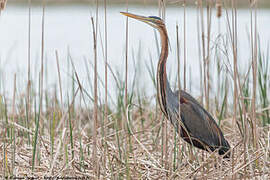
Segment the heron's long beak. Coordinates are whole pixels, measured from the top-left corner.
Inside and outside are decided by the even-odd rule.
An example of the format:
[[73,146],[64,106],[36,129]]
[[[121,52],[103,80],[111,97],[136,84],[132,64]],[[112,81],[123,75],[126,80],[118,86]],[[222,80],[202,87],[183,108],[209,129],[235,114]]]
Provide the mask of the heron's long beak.
[[151,19],[147,17],[133,14],[125,12],[120,12],[121,14],[131,18],[137,19],[137,20],[148,23]]

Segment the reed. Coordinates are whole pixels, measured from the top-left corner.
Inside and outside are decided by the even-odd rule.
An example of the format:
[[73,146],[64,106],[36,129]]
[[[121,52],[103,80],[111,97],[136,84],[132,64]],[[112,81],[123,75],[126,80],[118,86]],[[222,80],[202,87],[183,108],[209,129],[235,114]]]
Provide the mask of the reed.
[[183,5],[184,9],[183,7],[183,23],[184,21],[183,30],[183,37],[184,43],[183,47],[184,45],[183,49],[184,53],[183,51],[184,57],[184,73],[183,71],[184,76],[183,74],[184,80],[184,90],[186,90],[186,68],[187,70],[186,65],[187,67],[186,62],[186,58],[187,60],[186,54],[187,50],[186,43],[186,0],[184,0]]
[[7,1],[8,0],[1,0],[0,3],[0,14],[1,16],[1,11],[5,9]]
[[[94,44],[94,112],[93,117],[94,121],[94,125],[93,142],[94,140],[93,147],[93,152],[92,156],[94,167],[94,171],[96,174],[97,176],[98,172],[98,168],[97,151],[97,129],[98,123],[97,125],[98,117],[98,104],[97,87],[97,46],[96,42],[97,42],[96,36],[97,38],[96,32],[97,34],[97,24],[96,27],[95,27],[93,18],[91,18],[93,34]],[[98,17],[98,15],[96,18],[97,21]]]

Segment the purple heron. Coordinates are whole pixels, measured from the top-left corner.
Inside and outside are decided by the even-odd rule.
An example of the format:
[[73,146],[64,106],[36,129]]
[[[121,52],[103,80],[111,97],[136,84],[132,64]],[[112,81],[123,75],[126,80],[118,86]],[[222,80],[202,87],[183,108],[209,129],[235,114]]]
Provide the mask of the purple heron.
[[[217,150],[220,155],[224,155],[225,159],[230,157],[230,145],[226,140],[221,130],[211,115],[200,105],[198,101],[194,99],[191,95],[186,92],[182,90],[173,92],[168,81],[166,70],[166,65],[168,54],[168,36],[165,23],[161,18],[155,16],[151,16],[147,17],[124,12],[121,12],[121,14],[126,16],[143,22],[151,26],[159,31],[161,40],[161,52],[157,68],[157,91],[158,101],[161,109],[166,118],[169,119],[172,124],[178,133],[185,141],[194,146],[200,149],[208,151],[213,151]],[[179,105],[180,107],[180,117],[179,114]]]

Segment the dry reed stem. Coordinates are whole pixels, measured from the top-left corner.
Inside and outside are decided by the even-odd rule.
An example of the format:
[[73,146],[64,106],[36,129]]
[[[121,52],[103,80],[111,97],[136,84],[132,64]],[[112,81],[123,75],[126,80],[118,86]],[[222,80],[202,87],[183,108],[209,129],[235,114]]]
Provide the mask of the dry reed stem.
[[[15,171],[15,161],[16,147],[15,140],[16,142],[16,137],[15,132],[16,132],[14,127],[13,125],[12,130],[13,134],[12,132],[13,139],[12,144],[12,151],[13,149],[12,154],[12,175],[16,174],[14,173]],[[16,74],[15,72],[14,79],[14,84],[13,93],[12,108],[12,122],[15,123],[15,110],[16,94]]]
[[[100,118],[102,119],[103,117],[102,127],[102,131],[101,133],[103,138],[102,139],[102,145],[104,148],[104,157],[102,158],[103,168],[106,164],[107,159],[108,157],[109,159],[107,150],[108,150],[107,146],[108,146],[106,137],[107,135],[108,114],[108,72],[108,67],[110,68],[108,64],[108,47],[107,43],[108,39],[107,24],[107,0],[104,0],[104,40],[105,42],[103,46],[101,31],[100,33],[99,31],[100,37],[100,41],[102,50],[104,66],[105,71],[104,74],[105,84],[104,82],[105,100],[103,109],[104,111],[104,116]],[[112,71],[113,77],[114,75]],[[99,78],[98,78],[99,80],[101,79]],[[101,83],[103,83],[102,80]],[[111,96],[110,97],[111,99]]]
[[204,103],[206,107],[206,110],[208,110],[209,106],[209,98],[207,88],[207,62],[206,53],[205,36],[204,19],[204,15],[202,3],[202,0],[198,0],[198,5],[200,12],[200,18],[201,32],[201,36],[202,42],[201,40],[202,46],[202,56],[203,68],[204,90]]
[[[34,133],[34,132],[30,130],[29,129],[24,127],[24,126],[21,125],[16,123],[17,122],[9,122],[10,126],[15,127],[18,129],[19,132],[19,130],[24,131],[30,133],[32,136]],[[14,118],[15,120],[15,117]]]
[[204,92],[203,83],[203,78],[202,65],[203,61],[201,61],[202,59],[201,51],[202,53],[201,47],[201,43],[200,39],[201,41],[200,34],[200,7],[198,2],[197,0],[196,7],[197,7],[196,10],[197,22],[196,20],[197,28],[197,37],[198,53],[198,61],[200,72],[200,93],[201,91],[200,97],[200,101],[203,105],[203,100],[204,100],[203,96]]
[[[180,77],[181,79],[180,72],[180,50],[179,35],[179,28],[177,23],[176,28],[176,36],[177,36],[176,38],[177,42],[176,40],[177,44],[177,63],[178,67],[177,71],[178,83],[178,88],[179,92],[180,92],[181,88]],[[181,120],[181,106],[179,106],[179,120]],[[181,98],[180,95],[182,93],[179,93],[178,94],[179,103]],[[176,132],[179,133],[181,132]]]
[[[94,46],[94,115],[93,113],[94,125],[93,142],[93,149],[92,158],[94,165],[94,171],[97,177],[98,173],[98,169],[97,152],[97,133],[98,111],[98,107],[97,86],[97,38],[96,40],[97,36],[96,32],[97,28],[97,23],[95,28],[93,16],[91,19],[92,24],[93,36],[94,42],[93,40]],[[96,31],[95,29],[96,27]],[[97,19],[96,20],[97,22]]]
[[[128,106],[129,102],[128,95],[128,60],[129,44],[128,46],[129,40],[129,36],[128,38],[129,30],[129,24],[128,17],[126,17],[125,36],[125,84],[124,105],[123,117],[124,116],[122,119],[124,119],[128,122],[129,121],[127,115],[126,117],[125,112],[128,112]],[[124,139],[127,140],[123,142],[125,142],[125,147],[124,145],[125,151],[126,155],[125,153],[126,158],[130,156],[129,154],[130,152],[129,147],[130,143],[129,145],[130,134],[128,132],[128,138]],[[131,178],[129,172],[129,162],[126,162],[127,169],[126,171],[127,177],[125,178],[129,179]],[[126,12],[128,12],[129,11],[128,0],[126,0]],[[125,121],[123,121],[122,124],[122,128],[125,129],[126,129],[127,125],[126,126]]]
[[[236,118],[237,114],[238,100],[238,94],[237,79],[238,75],[237,64],[237,38],[236,33],[237,35],[236,26],[236,19],[237,17],[235,13],[235,1],[233,0],[231,1],[232,5],[232,47],[233,51],[234,73],[233,79],[234,81],[234,102],[233,100],[234,106],[234,114],[233,123],[233,127],[236,127]],[[232,179],[235,179],[233,169],[234,171],[234,164],[235,166],[234,157],[234,153],[232,153]],[[236,128],[233,128],[235,134],[236,131]]]
[[[128,32],[129,28],[128,23],[128,17],[126,17],[126,25],[125,34],[126,32],[125,36],[126,40],[125,38],[125,109],[127,108],[128,104],[128,93],[127,89],[128,85]],[[128,12],[128,0],[126,0],[126,12]]]
[[[181,92],[180,94],[181,88],[181,82],[180,84],[181,79],[179,78],[181,78],[180,73],[180,49],[179,34],[179,27],[177,23],[176,25],[176,41],[177,45],[176,43],[177,51],[177,83],[179,92],[178,95],[178,102],[180,102],[181,96]],[[178,111],[179,112],[178,115],[178,121],[182,120],[181,119],[181,106],[179,106]],[[180,135],[180,130],[179,128],[179,132],[178,132],[175,130],[174,134],[175,133],[179,133]],[[174,158],[174,163],[175,163],[175,159]],[[175,137],[176,139],[176,134]],[[174,148],[176,148],[175,146]],[[177,157],[173,157],[175,158]],[[174,166],[173,168],[175,168]],[[176,144],[175,145],[176,147]]]
[[184,24],[183,27],[183,31],[184,47],[184,54],[183,52],[184,56],[184,91],[186,91],[186,53],[187,49],[186,42],[186,0],[184,0],[183,5],[184,9],[183,14],[184,14],[183,16],[183,20]]
[[61,105],[63,108],[63,98],[62,95],[63,97],[62,93],[63,95],[62,90],[62,82],[61,84],[62,80],[61,82],[61,76],[59,62],[59,57],[58,52],[59,51],[55,50],[56,61],[57,65],[58,79],[59,86],[60,90],[60,95]]
[[[104,28],[105,46],[105,78],[105,112],[104,117],[105,115],[104,124],[104,137],[105,137],[104,141],[106,142],[106,137],[107,131],[106,126],[108,122],[108,41],[107,24],[107,0],[104,0],[104,22],[105,28]],[[107,150],[106,152],[107,147],[105,150],[105,158]],[[105,161],[104,163],[106,163]]]
[[[164,132],[165,130],[165,169],[168,170],[169,170],[169,164],[168,160],[169,156],[168,151],[168,127],[167,129],[168,125],[168,121],[165,117],[164,121],[165,119],[165,127]],[[162,16],[164,20],[165,22],[166,20],[166,0],[163,0],[163,8],[162,6],[163,12],[162,10],[163,14]]]
[[257,65],[258,51],[258,47],[257,42],[258,44],[257,37],[257,1],[254,1],[253,7],[251,4],[251,23],[253,18],[252,15],[252,11],[254,11],[254,28],[252,22],[251,24],[251,33],[254,32],[254,33],[251,37],[255,39],[251,41],[255,42],[251,44],[253,46],[252,57],[252,71],[253,80],[252,99],[252,122],[253,126],[252,130],[253,136],[253,145],[256,151],[257,147],[257,140],[258,142],[257,135],[258,137],[257,133],[256,110],[256,102],[257,84]]
[[222,2],[221,1],[223,0],[216,0],[216,15],[219,19],[222,15]]
[[56,153],[53,159],[49,173],[52,177],[53,174],[53,170],[57,159],[60,153],[60,150],[62,142],[64,142],[64,140],[66,132],[66,128],[64,128],[62,132],[62,135],[60,139],[59,137],[58,144],[57,148]]
[[41,38],[42,36],[41,45],[41,71],[40,88],[40,99],[39,106],[41,114],[40,114],[42,117],[43,101],[43,92],[44,90],[43,91],[44,82],[43,84],[44,78],[44,58],[45,52],[44,52],[45,36],[45,7],[46,3],[45,5],[45,0],[43,0],[42,18],[42,27]]
[[1,11],[5,9],[7,1],[8,0],[0,0],[0,13],[1,15]]
[[207,0],[207,48],[206,65],[206,77],[207,89],[206,94],[208,101],[206,105],[206,108],[209,109],[209,105],[210,91],[211,84],[210,77],[210,64],[211,56],[210,47],[211,37],[211,33],[212,11],[212,4],[211,0]]
[[27,113],[27,117],[29,117],[31,104],[30,99],[31,82],[31,0],[28,0],[28,7],[29,5],[28,12],[28,74],[27,91],[27,107],[28,111],[25,113]]

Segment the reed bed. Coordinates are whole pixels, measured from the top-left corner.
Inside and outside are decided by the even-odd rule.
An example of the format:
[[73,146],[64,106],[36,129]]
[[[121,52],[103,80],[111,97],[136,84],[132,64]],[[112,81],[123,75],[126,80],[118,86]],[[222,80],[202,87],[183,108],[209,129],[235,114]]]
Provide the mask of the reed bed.
[[[200,83],[201,97],[196,98],[212,113],[232,148],[230,160],[222,159],[216,152],[210,153],[201,151],[190,146],[181,139],[171,125],[163,116],[156,102],[156,95],[147,97],[145,92],[139,89],[137,76],[128,77],[128,70],[134,68],[137,73],[140,68],[133,58],[134,66],[129,68],[128,53],[132,53],[128,46],[128,20],[126,20],[125,72],[125,78],[121,78],[117,72],[111,68],[107,50],[108,32],[106,11],[109,7],[106,0],[102,1],[95,0],[96,10],[96,16],[91,18],[91,32],[93,36],[93,47],[94,57],[90,60],[86,59],[87,76],[89,80],[94,76],[90,92],[82,85],[71,56],[68,57],[71,90],[66,96],[62,88],[62,78],[58,50],[54,51],[57,64],[58,85],[50,92],[45,85],[47,66],[44,62],[45,24],[46,3],[43,4],[42,32],[40,67],[38,79],[34,81],[31,66],[31,0],[29,0],[28,66],[27,83],[20,93],[15,73],[12,99],[1,95],[0,102],[0,163],[0,178],[29,177],[44,178],[49,177],[103,179],[270,179],[270,126],[269,81],[270,63],[269,48],[261,49],[257,25],[257,1],[250,1],[250,25],[249,29],[250,51],[249,68],[245,69],[241,68],[238,60],[237,15],[237,2],[216,0],[216,4],[212,1],[197,0],[197,44],[199,48],[198,61],[200,68]],[[186,1],[181,1],[183,13],[183,28],[176,25],[178,73],[176,72],[176,87],[188,90],[188,83],[186,79],[190,70],[186,63],[186,9]],[[214,39],[211,35],[212,18],[218,18],[225,15],[229,35],[225,37]],[[108,89],[108,76],[112,76],[116,85],[117,96],[115,102],[111,99]],[[155,87],[155,66],[152,60],[147,66],[148,73]],[[161,18],[166,19],[166,1],[160,0],[158,4]],[[97,59],[104,59],[105,74],[97,74]],[[99,21],[104,21],[105,26],[102,35],[98,39]],[[99,11],[103,7],[106,19],[99,19]],[[105,92],[105,98],[99,97],[99,90]],[[215,69],[215,77],[210,73],[211,69]],[[99,57],[97,51],[102,51],[103,57]],[[184,66],[184,72],[180,72],[180,65]],[[217,17],[212,14],[217,8]],[[125,1],[128,12],[129,1]],[[104,75],[105,83],[100,79]],[[98,48],[97,44],[101,44],[102,49]],[[158,39],[156,45],[159,50]]]

